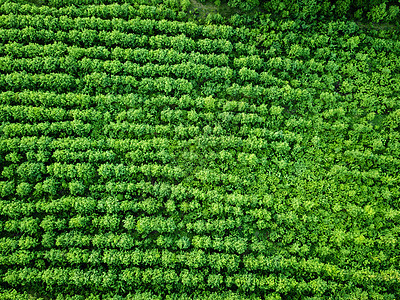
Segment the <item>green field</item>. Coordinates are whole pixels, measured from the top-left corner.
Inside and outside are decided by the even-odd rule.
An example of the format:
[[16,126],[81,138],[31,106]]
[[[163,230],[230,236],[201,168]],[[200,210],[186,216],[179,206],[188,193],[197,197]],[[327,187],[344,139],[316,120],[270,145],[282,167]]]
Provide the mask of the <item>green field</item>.
[[[315,13],[325,12],[322,3],[315,12],[291,8],[286,0],[271,13],[275,6],[254,1],[231,1],[219,5],[191,1],[90,0],[2,1],[0,5],[0,299],[150,299],[400,299],[400,38],[398,22],[393,21],[396,4],[381,12],[375,7],[361,17],[351,5],[346,17],[335,19],[334,10],[320,19]],[[347,1],[339,0],[336,10]]]

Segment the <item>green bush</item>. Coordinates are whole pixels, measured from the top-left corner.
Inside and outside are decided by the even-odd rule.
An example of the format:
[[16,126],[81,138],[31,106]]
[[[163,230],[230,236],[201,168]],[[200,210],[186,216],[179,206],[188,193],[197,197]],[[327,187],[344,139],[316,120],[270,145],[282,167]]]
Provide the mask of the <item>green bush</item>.
[[385,19],[387,14],[386,9],[386,4],[384,3],[381,4],[373,7],[370,12],[367,13],[367,15],[368,19],[372,21],[377,23]]

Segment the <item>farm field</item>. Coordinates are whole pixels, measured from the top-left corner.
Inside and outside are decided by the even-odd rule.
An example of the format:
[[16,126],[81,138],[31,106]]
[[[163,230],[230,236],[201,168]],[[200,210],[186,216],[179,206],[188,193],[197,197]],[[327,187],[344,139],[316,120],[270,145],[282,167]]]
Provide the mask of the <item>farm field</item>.
[[116,1],[74,0],[27,3],[0,0],[0,299],[298,299],[400,299],[400,34],[395,26],[369,27],[347,19],[307,22],[299,18],[277,18],[269,14],[207,14],[197,18],[190,8],[193,2],[182,1],[183,9],[173,5],[174,1]]

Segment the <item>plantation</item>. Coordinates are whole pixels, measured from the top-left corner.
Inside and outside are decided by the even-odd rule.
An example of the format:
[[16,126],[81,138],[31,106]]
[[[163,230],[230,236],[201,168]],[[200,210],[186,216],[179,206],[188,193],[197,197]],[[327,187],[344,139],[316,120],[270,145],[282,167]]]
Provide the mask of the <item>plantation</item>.
[[[0,299],[337,299],[400,299],[400,37],[397,17],[399,4],[386,5],[384,1],[356,2],[338,0],[335,7],[328,1],[228,1],[215,10],[227,7],[224,15],[206,12],[208,6],[192,1],[43,0],[28,2],[1,0],[0,8]],[[366,20],[389,23],[379,25],[358,22]]]

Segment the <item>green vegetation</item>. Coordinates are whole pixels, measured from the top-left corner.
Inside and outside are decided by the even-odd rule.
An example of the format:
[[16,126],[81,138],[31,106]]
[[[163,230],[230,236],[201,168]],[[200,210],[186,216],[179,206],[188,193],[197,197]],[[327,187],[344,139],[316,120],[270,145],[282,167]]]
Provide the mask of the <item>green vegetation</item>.
[[[280,18],[290,17],[311,20],[319,19],[322,17],[331,17],[335,18],[350,17],[359,20],[368,20],[374,22],[398,22],[400,15],[399,1],[379,0],[228,0],[226,1],[222,0],[222,3],[227,5],[232,8],[236,8],[246,12],[263,9],[276,15]],[[220,0],[216,0],[215,4],[219,6],[221,2]]]
[[[377,11],[383,1],[354,1],[284,1],[276,2],[248,1],[207,4],[196,1],[39,0],[22,2],[0,2],[0,299],[370,299],[400,299],[400,38],[396,23],[395,3],[385,3],[387,11]],[[335,18],[339,14],[351,16],[361,4],[366,8],[356,21]],[[364,22],[369,19],[383,22],[370,25]]]

